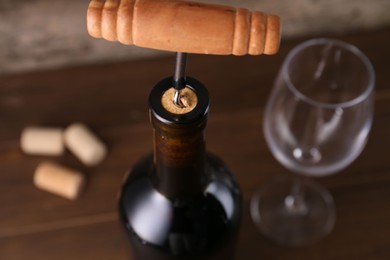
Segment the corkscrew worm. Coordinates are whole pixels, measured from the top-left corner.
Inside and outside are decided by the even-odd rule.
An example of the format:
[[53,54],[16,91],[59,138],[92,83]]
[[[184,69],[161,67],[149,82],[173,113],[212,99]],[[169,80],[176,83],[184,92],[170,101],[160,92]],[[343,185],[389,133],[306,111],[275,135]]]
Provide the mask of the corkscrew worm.
[[187,57],[187,53],[177,52],[176,59],[175,71],[174,76],[174,85],[175,93],[173,101],[175,105],[176,105],[182,108],[186,106],[181,102],[181,90],[185,88],[186,84],[186,69]]

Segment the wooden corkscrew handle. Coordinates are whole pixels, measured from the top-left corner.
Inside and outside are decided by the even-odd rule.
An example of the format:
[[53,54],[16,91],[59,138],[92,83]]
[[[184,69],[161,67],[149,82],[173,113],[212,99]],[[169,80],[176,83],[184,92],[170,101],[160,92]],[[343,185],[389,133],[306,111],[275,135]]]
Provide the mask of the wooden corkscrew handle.
[[225,55],[246,55],[274,54],[279,50],[280,34],[280,20],[278,16],[265,14],[257,11],[251,12],[246,9],[226,6],[175,0],[91,0],[87,14],[87,25],[89,34],[94,37],[101,38],[111,41],[118,41],[123,44],[177,52]]

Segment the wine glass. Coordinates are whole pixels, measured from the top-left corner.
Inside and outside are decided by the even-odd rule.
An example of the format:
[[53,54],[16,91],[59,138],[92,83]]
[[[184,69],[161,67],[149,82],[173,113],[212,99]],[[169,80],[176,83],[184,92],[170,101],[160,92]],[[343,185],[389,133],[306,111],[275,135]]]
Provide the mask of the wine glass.
[[358,156],[365,146],[372,123],[373,113],[373,92],[375,80],[374,70],[368,58],[358,49],[350,44],[338,40],[321,38],[307,41],[295,47],[287,56],[280,70],[265,109],[263,128],[266,141],[274,157],[286,168],[297,174],[275,178],[252,196],[250,207],[252,218],[263,234],[281,244],[295,246],[306,245],[314,242],[330,233],[335,223],[335,208],[332,196],[325,188],[303,176],[319,177],[336,173],[351,164]]

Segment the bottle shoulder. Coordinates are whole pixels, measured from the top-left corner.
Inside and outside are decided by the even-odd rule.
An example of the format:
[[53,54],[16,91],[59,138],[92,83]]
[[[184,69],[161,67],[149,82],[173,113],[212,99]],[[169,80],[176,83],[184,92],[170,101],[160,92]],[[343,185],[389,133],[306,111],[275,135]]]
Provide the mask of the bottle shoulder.
[[128,232],[132,233],[144,242],[178,253],[190,250],[202,251],[198,247],[212,248],[214,241],[220,241],[222,237],[226,237],[237,231],[240,219],[241,207],[241,193],[235,180],[224,164],[216,156],[206,155],[205,185],[201,198],[191,202],[179,204],[165,197],[154,188],[151,176],[153,165],[151,156],[145,158],[134,167],[123,187],[119,203],[122,219]]

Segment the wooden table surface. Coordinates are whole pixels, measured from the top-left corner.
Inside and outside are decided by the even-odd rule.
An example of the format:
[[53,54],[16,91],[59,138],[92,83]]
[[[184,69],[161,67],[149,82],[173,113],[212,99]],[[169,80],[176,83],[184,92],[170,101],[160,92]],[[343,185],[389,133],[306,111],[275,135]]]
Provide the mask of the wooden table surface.
[[[138,159],[152,148],[151,127],[148,121],[147,100],[149,92],[154,84],[162,78],[171,75],[174,67],[174,56],[115,64],[104,64],[0,77],[0,259],[111,259],[129,259],[127,242],[118,223],[116,210],[118,190],[124,174]],[[334,231],[327,237],[314,245],[302,248],[281,247],[264,238],[256,229],[250,218],[248,203],[253,192],[277,174],[286,172],[272,156],[265,143],[262,133],[262,121],[263,109],[274,78],[287,52],[304,39],[283,42],[280,53],[275,56],[243,57],[190,55],[189,59],[188,74],[202,81],[209,89],[212,102],[211,112],[206,136],[208,149],[221,157],[236,175],[244,195],[244,214],[237,252],[237,259],[390,259],[390,132],[390,29],[371,32],[362,32],[344,36],[333,36],[354,44],[364,51],[374,64],[377,76],[374,124],[368,144],[361,155],[351,166],[337,174],[317,180],[330,190],[334,197],[337,207],[337,221]],[[63,157],[57,158],[24,155],[19,149],[19,136],[24,127],[34,125],[64,127],[79,120],[90,126],[109,146],[109,157],[95,168],[86,168],[68,152]],[[52,160],[85,172],[90,180],[83,196],[78,201],[70,201],[42,191],[33,186],[32,177],[37,164],[44,160]]]

